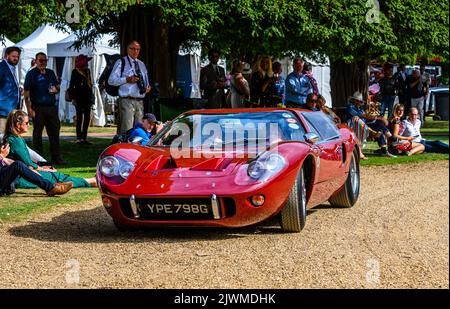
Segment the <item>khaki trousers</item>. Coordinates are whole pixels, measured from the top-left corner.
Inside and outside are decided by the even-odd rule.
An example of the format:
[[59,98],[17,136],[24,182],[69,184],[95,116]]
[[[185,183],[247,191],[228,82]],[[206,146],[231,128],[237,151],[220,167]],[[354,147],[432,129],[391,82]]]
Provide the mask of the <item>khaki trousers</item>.
[[134,125],[142,120],[144,111],[144,100],[135,99],[127,98],[120,98],[118,103],[119,109],[119,120],[118,133],[121,134],[134,127]]
[[3,135],[5,131],[7,118],[0,117],[0,136],[2,133]]

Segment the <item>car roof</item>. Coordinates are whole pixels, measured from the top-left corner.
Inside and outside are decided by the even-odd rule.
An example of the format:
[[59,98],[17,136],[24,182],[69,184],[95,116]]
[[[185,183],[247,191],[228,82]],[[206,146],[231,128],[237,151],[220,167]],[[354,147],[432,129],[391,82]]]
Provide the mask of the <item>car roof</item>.
[[203,109],[191,110],[184,113],[184,114],[188,115],[195,114],[218,114],[241,113],[248,113],[269,112],[284,112],[288,111],[293,112],[312,112],[311,110],[299,108],[239,108],[231,109],[227,108],[225,109]]

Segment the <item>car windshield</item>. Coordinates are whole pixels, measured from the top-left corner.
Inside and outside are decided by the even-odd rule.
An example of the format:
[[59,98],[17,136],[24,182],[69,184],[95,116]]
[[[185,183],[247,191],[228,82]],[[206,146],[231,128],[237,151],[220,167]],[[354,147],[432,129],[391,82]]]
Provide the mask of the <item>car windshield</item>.
[[268,146],[276,142],[288,140],[304,140],[305,131],[302,125],[296,116],[291,111],[285,111],[281,112],[255,112],[239,113],[217,114],[200,114],[182,115],[161,130],[149,143],[149,145],[154,145],[197,148],[198,147],[212,147],[217,148],[242,145],[250,146],[254,145],[263,146]]

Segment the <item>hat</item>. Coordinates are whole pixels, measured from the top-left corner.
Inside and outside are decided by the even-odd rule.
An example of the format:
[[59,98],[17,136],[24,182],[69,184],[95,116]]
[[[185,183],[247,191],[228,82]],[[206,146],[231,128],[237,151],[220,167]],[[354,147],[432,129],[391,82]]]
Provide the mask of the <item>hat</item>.
[[153,115],[155,114],[150,113],[146,113],[146,115],[145,113],[142,119],[144,120],[148,120],[150,122],[155,122],[156,124],[157,120],[155,116]]
[[76,57],[75,64],[76,67],[79,68],[86,66],[88,62],[89,61],[93,58],[83,54],[81,54]]
[[243,71],[242,74],[251,74],[252,72],[251,67],[249,63],[245,62],[244,65]]
[[355,91],[357,92],[354,92],[351,98],[352,99],[360,101],[363,101],[363,97],[362,93],[359,92],[359,91]]

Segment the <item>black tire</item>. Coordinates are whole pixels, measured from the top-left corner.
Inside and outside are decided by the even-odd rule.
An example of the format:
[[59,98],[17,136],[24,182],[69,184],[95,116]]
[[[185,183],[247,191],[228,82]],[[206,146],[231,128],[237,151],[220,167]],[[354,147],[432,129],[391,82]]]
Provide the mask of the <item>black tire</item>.
[[349,208],[353,206],[357,201],[359,196],[360,190],[360,168],[359,164],[358,155],[354,151],[352,157],[350,164],[348,176],[345,183],[339,190],[336,194],[329,199],[329,201],[332,206],[339,207]]
[[304,171],[303,166],[300,170],[290,194],[286,203],[280,214],[280,223],[281,227],[284,232],[300,232],[304,228],[306,221],[306,188],[304,179]]

